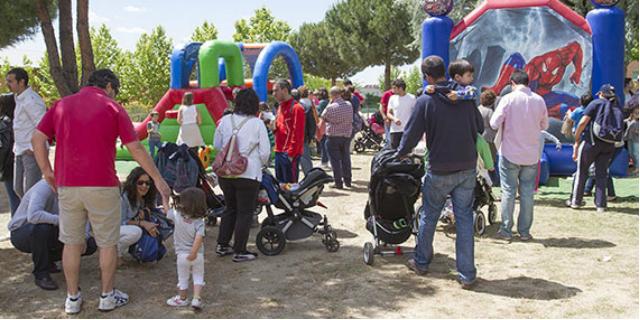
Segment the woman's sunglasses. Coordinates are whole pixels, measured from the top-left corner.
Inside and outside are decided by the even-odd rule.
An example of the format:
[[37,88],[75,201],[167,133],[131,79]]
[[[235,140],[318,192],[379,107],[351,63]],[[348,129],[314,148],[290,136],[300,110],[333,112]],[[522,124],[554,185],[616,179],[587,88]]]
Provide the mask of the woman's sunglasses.
[[144,185],[149,186],[151,186],[151,182],[150,181],[146,181],[141,180],[137,181],[137,185],[140,186]]

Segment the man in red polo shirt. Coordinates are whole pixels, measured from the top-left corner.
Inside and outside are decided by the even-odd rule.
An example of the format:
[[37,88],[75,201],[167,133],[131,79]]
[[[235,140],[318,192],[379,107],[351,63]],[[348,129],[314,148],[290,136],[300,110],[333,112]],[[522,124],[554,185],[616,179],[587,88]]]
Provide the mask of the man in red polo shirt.
[[287,80],[278,80],[273,86],[273,94],[279,105],[276,119],[275,136],[275,161],[276,177],[279,182],[286,183],[294,183],[298,181],[298,177],[299,169],[298,165],[299,159],[303,152],[304,138],[305,114],[304,108],[294,100],[291,94],[291,86]]
[[390,141],[390,120],[387,116],[388,108],[388,106],[390,99],[394,94],[393,89],[388,89],[390,90],[385,91],[382,96],[380,102],[380,108],[379,110],[382,115],[383,121],[384,119],[385,136],[385,140],[388,144]]
[[[65,244],[62,261],[67,287],[65,310],[69,315],[81,312],[82,297],[78,287],[81,255],[85,241],[85,227],[88,218],[97,244],[100,249],[100,261],[102,290],[98,310],[109,311],[128,303],[128,295],[114,288],[114,278],[117,262],[116,246],[120,235],[120,201],[119,182],[115,168],[115,154],[117,137],[127,148],[133,157],[152,178],[163,199],[163,205],[167,208],[170,190],[148,154],[139,142],[128,114],[114,99],[118,92],[119,80],[113,72],[107,69],[96,70],[90,77],[88,85],[75,94],[57,101],[41,120],[32,138],[32,142],[36,159],[46,181],[58,194],[60,210],[59,227],[59,240]],[[56,138],[55,171],[51,168],[46,143],[49,138]]]

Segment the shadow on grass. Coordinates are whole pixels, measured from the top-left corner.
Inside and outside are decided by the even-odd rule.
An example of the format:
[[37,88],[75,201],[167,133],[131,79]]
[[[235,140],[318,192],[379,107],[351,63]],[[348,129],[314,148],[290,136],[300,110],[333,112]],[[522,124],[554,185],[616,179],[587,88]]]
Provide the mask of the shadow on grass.
[[580,249],[587,248],[605,248],[614,247],[617,245],[608,241],[597,239],[587,239],[572,237],[566,238],[557,238],[535,239],[535,238],[529,242],[542,244],[545,247],[572,248]]
[[578,288],[567,286],[560,283],[543,279],[520,276],[520,277],[498,280],[489,280],[478,278],[476,286],[471,290],[476,292],[521,299],[544,300],[550,300],[565,299],[573,297],[583,291]]

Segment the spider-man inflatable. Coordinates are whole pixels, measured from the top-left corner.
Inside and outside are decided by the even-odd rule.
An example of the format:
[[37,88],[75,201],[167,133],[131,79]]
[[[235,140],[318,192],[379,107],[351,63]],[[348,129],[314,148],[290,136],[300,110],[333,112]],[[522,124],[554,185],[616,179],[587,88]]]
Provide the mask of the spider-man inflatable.
[[572,109],[580,105],[579,98],[571,94],[560,91],[554,91],[553,87],[561,82],[568,66],[573,65],[575,70],[571,75],[569,79],[574,84],[579,84],[582,72],[582,67],[583,53],[579,44],[574,41],[565,46],[532,58],[525,66],[525,60],[520,53],[515,53],[508,57],[502,67],[496,84],[489,88],[499,94],[509,82],[510,77],[513,71],[517,69],[524,69],[529,76],[530,82],[530,87],[544,98],[548,108],[549,116],[560,117],[560,108],[561,104],[565,104]]

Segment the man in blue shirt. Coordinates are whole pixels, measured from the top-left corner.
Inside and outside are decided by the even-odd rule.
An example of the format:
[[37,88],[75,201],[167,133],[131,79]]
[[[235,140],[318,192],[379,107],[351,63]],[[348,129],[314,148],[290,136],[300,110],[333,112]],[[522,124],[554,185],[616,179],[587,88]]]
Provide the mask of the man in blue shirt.
[[[425,133],[429,154],[429,167],[425,176],[423,190],[424,211],[420,217],[418,238],[414,258],[408,261],[408,266],[419,275],[425,274],[433,257],[433,240],[438,219],[448,196],[451,195],[456,223],[456,265],[458,272],[458,280],[464,289],[469,289],[475,282],[477,273],[474,262],[473,215],[472,208],[476,174],[477,153],[475,144],[478,135],[484,131],[483,120],[473,101],[451,101],[444,94],[437,92],[432,95],[422,95],[416,102],[412,115],[405,128],[397,153],[397,157],[404,157],[415,147]],[[424,79],[429,83],[441,86],[454,86],[445,79],[445,63],[439,56],[430,56],[424,59],[421,67]]]

